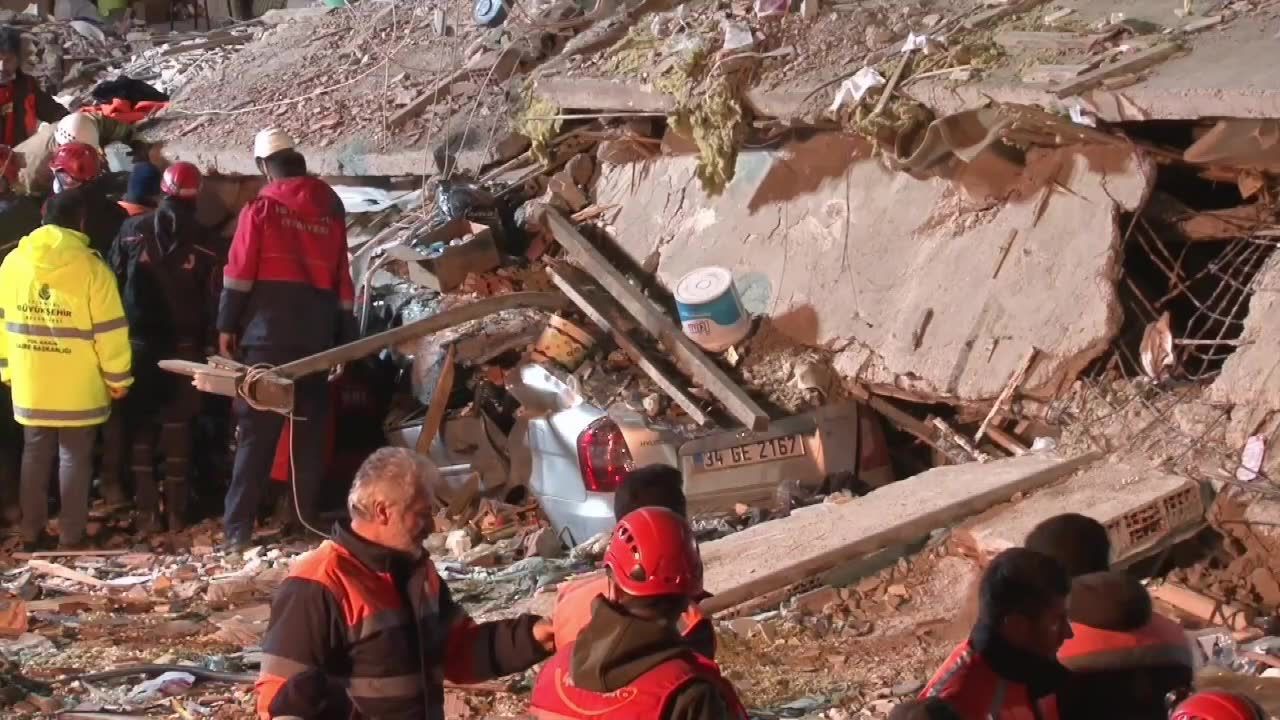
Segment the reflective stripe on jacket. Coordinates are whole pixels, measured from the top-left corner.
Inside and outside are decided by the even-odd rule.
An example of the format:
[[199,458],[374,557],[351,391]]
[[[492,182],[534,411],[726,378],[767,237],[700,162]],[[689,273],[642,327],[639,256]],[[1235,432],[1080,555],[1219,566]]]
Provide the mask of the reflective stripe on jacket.
[[240,335],[240,345],[292,349],[300,356],[324,350],[354,338],[353,285],[350,272],[343,205],[334,191],[316,177],[293,177],[272,182],[242,209],[225,269],[217,323],[218,331]]
[[101,258],[91,251],[86,234],[47,224],[23,238],[0,267],[0,376],[11,383],[15,420],[27,426],[89,426],[105,422],[110,412],[109,387],[125,387],[132,383],[131,367],[132,357],[127,325],[114,275]]
[[1137,630],[1125,632],[1101,629],[1075,622],[1071,623],[1073,635],[1059,650],[1058,658],[1063,665],[1074,671],[1100,671],[1162,666],[1179,666],[1192,667],[1193,660],[1187,634],[1176,622],[1154,613],[1149,622]]
[[1033,701],[1027,687],[1000,676],[969,641],[965,641],[944,662],[920,694],[921,699],[936,697],[948,702],[964,720],[1058,720],[1056,696],[1049,695]]
[[572,643],[557,648],[557,654],[541,669],[530,700],[529,713],[538,720],[663,720],[677,694],[692,682],[702,680],[716,686],[730,711],[731,718],[745,720],[748,716],[742,703],[732,685],[723,678],[716,664],[710,660],[692,652],[665,661],[645,672],[629,685],[609,693],[593,692],[575,686],[571,676],[573,647]]
[[[596,597],[606,594],[608,587],[608,576],[601,571],[562,584],[557,590],[557,600],[551,618],[557,647],[562,647],[575,641],[578,635],[590,620],[592,604]],[[686,639],[690,639],[696,632],[707,629],[708,618],[697,603],[692,601],[677,621],[677,629]],[[707,634],[710,640],[709,647],[703,648],[693,644],[694,649],[714,660],[715,653],[714,630]]]
[[332,538],[296,561],[274,596],[257,689],[257,714],[261,720],[283,717],[401,720],[443,720],[443,681],[473,683],[524,670],[545,658],[547,653],[532,639],[533,616],[476,624],[453,599],[428,556],[415,558],[369,543],[340,523]]

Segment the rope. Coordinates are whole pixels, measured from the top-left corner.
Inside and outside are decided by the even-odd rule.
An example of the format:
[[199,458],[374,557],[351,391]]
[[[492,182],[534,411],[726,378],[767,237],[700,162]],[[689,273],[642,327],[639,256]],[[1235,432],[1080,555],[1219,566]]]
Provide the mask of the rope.
[[[295,440],[295,420],[299,418],[291,411],[284,414],[288,420],[289,442],[288,452],[289,460],[289,482],[296,516],[304,528],[322,537],[329,538],[329,534],[310,525],[301,510],[298,492],[294,444]],[[275,366],[264,363],[252,365],[246,372],[244,378],[236,387],[237,396],[251,408],[261,412],[279,412],[258,403],[251,398],[248,390],[254,383],[275,370]]]

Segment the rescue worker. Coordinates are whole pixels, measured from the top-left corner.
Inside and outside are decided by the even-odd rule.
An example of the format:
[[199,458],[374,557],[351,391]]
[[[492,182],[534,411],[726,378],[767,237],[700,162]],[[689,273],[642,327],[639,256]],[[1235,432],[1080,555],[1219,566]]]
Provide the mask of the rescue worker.
[[[662,507],[686,518],[686,500],[683,490],[683,477],[678,469],[665,465],[651,465],[629,471],[623,479],[614,495],[615,521],[642,507]],[[598,572],[564,583],[557,590],[557,599],[552,618],[558,646],[564,646],[574,641],[581,630],[589,622],[594,599],[608,592],[609,582],[606,572]],[[677,628],[693,650],[710,659],[715,660],[716,638],[713,624],[701,610],[697,602],[700,597],[689,603],[686,610],[678,619]]]
[[1194,693],[1178,704],[1168,720],[1266,720],[1270,716],[1252,699],[1236,693],[1209,690]]
[[135,384],[124,404],[123,418],[129,427],[133,481],[141,531],[156,528],[160,510],[155,477],[156,450],[164,456],[164,502],[168,530],[177,531],[184,523],[188,494],[187,480],[192,449],[193,420],[201,409],[200,393],[188,381],[158,368],[159,360],[174,358],[199,362],[204,360],[204,348],[211,342],[212,322],[217,301],[216,275],[220,270],[217,254],[207,247],[205,230],[195,221],[195,203],[202,181],[198,168],[182,161],[167,168],[158,186],[164,196],[158,209],[127,220],[111,252],[110,263],[119,282],[133,350]]
[[1169,692],[1192,685],[1193,660],[1186,634],[1178,623],[1153,612],[1152,601],[1144,585],[1124,572],[1110,570],[1111,544],[1105,527],[1095,519],[1077,514],[1064,514],[1047,519],[1030,531],[1024,546],[1056,559],[1073,579],[1068,611],[1073,637],[1065,642],[1057,654],[1060,662],[1074,673],[1059,695],[1060,712],[1064,718],[1163,720],[1167,711],[1165,697]]
[[[34,199],[16,192],[20,159],[8,146],[0,145],[0,261],[17,246],[18,240],[38,228],[41,223],[40,206]],[[4,523],[16,523],[19,517],[18,486],[17,470],[21,463],[22,428],[13,418],[10,392],[7,384],[0,384],[0,503]]]
[[130,218],[148,213],[156,208],[158,197],[161,193],[161,173],[155,165],[146,161],[133,163],[129,176],[127,191],[122,199],[118,203]]
[[1056,720],[1058,716],[1056,694],[1069,673],[1058,661],[1055,654],[1071,633],[1065,610],[1071,582],[1062,567],[1052,558],[1025,548],[1013,548],[997,554],[983,574],[979,589],[979,617],[968,639],[952,653],[921,692],[920,699],[939,698],[949,703],[964,720]]
[[574,642],[558,648],[556,655],[541,669],[530,700],[530,714],[541,720],[569,720],[643,718],[658,720],[723,720],[748,717],[731,684],[723,678],[714,662],[690,649],[676,629],[676,621],[692,599],[702,594],[702,563],[692,531],[683,517],[665,508],[644,507],[624,516],[615,528],[604,559],[609,585],[606,593],[595,600],[590,621]]
[[6,252],[22,238],[41,225],[41,215],[39,203],[31,197],[18,193],[18,177],[22,159],[8,146],[0,144],[0,253]]
[[72,142],[84,143],[93,147],[101,153],[107,146],[117,142],[124,143],[129,141],[132,136],[132,127],[124,123],[97,115],[76,111],[62,118],[55,127],[53,137],[53,149]]
[[404,448],[381,448],[364,461],[357,472],[347,500],[350,520],[336,524],[332,537],[296,561],[274,596],[257,687],[258,720],[289,717],[307,718],[444,720],[444,681],[472,683],[523,671],[546,658],[555,647],[550,622],[532,615],[476,624],[454,599],[422,546],[433,527],[431,487],[440,481],[438,470],[424,457]]
[[[277,365],[317,353],[354,338],[353,285],[349,269],[343,203],[326,183],[307,174],[305,158],[295,150],[292,140],[279,129],[267,129],[255,138],[254,155],[268,182],[256,198],[243,208],[224,272],[222,293],[217,322],[220,353],[249,365]],[[274,412],[255,410],[239,399],[235,407],[238,443],[231,482],[227,490],[224,519],[227,549],[242,549],[250,542],[262,493],[269,476],[285,417]],[[301,524],[316,528],[317,498],[324,472],[323,457],[330,400],[325,375],[317,374],[294,380],[294,418],[290,420],[294,473],[293,492]]]
[[10,147],[16,146],[35,134],[41,122],[56,123],[68,114],[68,110],[40,87],[33,78],[22,72],[21,67],[22,48],[21,31],[13,26],[1,26],[0,31],[0,124],[0,142]]
[[127,215],[123,209],[107,195],[102,170],[102,157],[96,149],[86,144],[73,142],[60,146],[54,154],[49,166],[53,174],[53,186],[55,195],[69,188],[82,188],[81,194],[86,210],[86,222],[84,231],[90,239],[90,248],[103,257],[107,255]]
[[111,398],[123,398],[132,382],[128,330],[114,276],[101,258],[92,252],[83,229],[88,211],[84,191],[72,188],[47,201],[44,226],[23,238],[0,266],[0,309],[5,321],[0,336],[0,378],[11,385],[14,418],[24,426],[25,442],[21,473],[22,537],[28,546],[38,546],[47,520],[48,485],[55,456],[60,459],[59,480],[61,494],[60,539],[62,546],[74,548],[82,542],[86,523],[96,428],[109,418]]

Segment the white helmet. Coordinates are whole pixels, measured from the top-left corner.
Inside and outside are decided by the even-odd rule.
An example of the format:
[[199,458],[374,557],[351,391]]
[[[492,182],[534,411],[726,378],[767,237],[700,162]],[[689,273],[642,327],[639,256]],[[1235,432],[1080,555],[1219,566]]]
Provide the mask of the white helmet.
[[262,159],[281,151],[294,149],[295,145],[293,141],[284,131],[277,128],[269,128],[260,131],[256,136],[254,142],[254,159]]
[[57,123],[54,133],[55,142],[59,146],[72,142],[84,143],[98,149],[100,139],[98,126],[92,117],[84,113],[76,111],[66,116]]

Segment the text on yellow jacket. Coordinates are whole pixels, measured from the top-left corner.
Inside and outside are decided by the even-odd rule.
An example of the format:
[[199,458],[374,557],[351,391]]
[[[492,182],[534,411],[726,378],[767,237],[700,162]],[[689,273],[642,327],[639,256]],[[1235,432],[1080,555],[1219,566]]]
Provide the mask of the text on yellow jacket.
[[23,425],[73,427],[105,423],[111,408],[108,387],[125,387],[131,384],[131,349],[127,326],[115,276],[101,258],[89,248],[89,237],[83,233],[54,225],[44,225],[25,237],[0,265],[0,380],[11,384],[14,418]]

